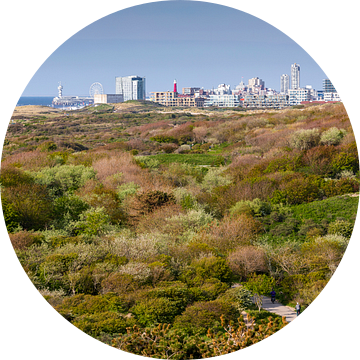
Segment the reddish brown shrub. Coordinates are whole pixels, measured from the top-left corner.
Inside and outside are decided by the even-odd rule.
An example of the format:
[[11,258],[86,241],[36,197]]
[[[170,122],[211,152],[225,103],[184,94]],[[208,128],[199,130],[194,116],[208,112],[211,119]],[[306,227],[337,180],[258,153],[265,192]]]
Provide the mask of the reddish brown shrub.
[[21,231],[13,234],[10,233],[9,236],[13,247],[17,250],[23,250],[28,247],[35,243],[40,243],[41,241],[41,235],[42,234],[25,231]]
[[240,277],[242,281],[246,280],[248,275],[252,273],[261,272],[263,273],[268,271],[265,254],[263,250],[252,246],[243,246],[245,247],[240,247],[231,252],[228,258],[228,263],[230,268],[236,276]]
[[241,245],[249,244],[249,241],[257,234],[261,231],[261,224],[255,219],[244,214],[239,215],[241,216],[231,218],[227,216],[220,222],[215,221],[207,228],[201,232],[197,238],[197,242],[204,243],[217,249],[222,252],[227,252]]

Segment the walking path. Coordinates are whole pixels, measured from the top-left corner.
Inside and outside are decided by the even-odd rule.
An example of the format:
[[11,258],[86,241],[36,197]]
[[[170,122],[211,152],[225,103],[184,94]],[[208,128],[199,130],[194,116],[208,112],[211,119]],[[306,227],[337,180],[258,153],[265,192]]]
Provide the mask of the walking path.
[[263,309],[281,316],[285,316],[287,321],[290,322],[296,318],[297,317],[296,312],[293,308],[286,306],[283,305],[276,301],[275,301],[274,305],[271,301],[271,298],[264,296],[262,296],[263,303],[262,306]]
[[[287,322],[291,322],[292,321],[297,317],[296,312],[293,308],[286,306],[283,305],[277,301],[273,304],[270,297],[267,297],[262,295],[262,307],[263,309],[281,316],[285,316]],[[239,284],[235,284],[231,287],[238,287],[241,285]]]

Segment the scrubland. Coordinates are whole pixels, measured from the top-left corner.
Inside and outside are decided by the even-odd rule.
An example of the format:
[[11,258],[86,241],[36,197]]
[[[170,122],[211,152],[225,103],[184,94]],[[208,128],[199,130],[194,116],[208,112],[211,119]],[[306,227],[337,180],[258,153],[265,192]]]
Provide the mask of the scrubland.
[[[210,357],[238,350],[261,340],[285,326],[286,322],[275,315],[258,309],[251,301],[251,295],[268,295],[273,287],[280,302],[291,306],[298,301],[305,309],[323,289],[339,265],[352,233],[358,205],[359,179],[359,159],[352,127],[342,104],[329,104],[274,111],[252,111],[169,109],[149,103],[130,102],[119,106],[107,105],[70,112],[16,111],[8,128],[3,149],[0,179],[3,212],[10,238],[21,264],[31,280],[51,305],[70,322],[91,336],[120,349],[148,357],[182,359]],[[247,328],[244,322],[244,310],[254,325]]]

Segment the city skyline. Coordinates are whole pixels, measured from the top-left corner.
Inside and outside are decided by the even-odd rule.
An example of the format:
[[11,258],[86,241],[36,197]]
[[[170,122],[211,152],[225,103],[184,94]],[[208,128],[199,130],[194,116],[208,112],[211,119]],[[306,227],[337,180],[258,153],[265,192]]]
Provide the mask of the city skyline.
[[[93,82],[103,83],[105,93],[115,93],[115,78],[131,75],[137,75],[146,78],[147,92],[171,89],[174,77],[178,80],[178,87],[202,87],[210,89],[222,83],[230,84],[232,88],[241,82],[256,77],[263,79],[267,87],[280,91],[279,80],[282,74],[290,73],[290,65],[296,62],[301,64],[301,81],[303,86],[311,85],[316,89],[322,89],[322,82],[327,76],[309,55],[298,45],[287,36],[272,26],[261,20],[246,13],[224,6],[208,3],[183,1],[152,3],[126,9],[107,16],[91,24],[77,33],[56,50],[44,63],[35,74],[21,96],[55,96],[58,84],[61,80],[64,87],[64,95],[85,95]],[[173,30],[173,23],[180,24],[180,30]]]

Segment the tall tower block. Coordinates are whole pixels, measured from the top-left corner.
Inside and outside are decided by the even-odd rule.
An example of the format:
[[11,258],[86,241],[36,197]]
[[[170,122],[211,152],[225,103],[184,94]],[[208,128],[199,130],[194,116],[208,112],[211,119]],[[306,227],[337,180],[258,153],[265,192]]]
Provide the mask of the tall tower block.
[[174,90],[173,90],[176,94],[177,92],[177,82],[175,78],[174,83]]

